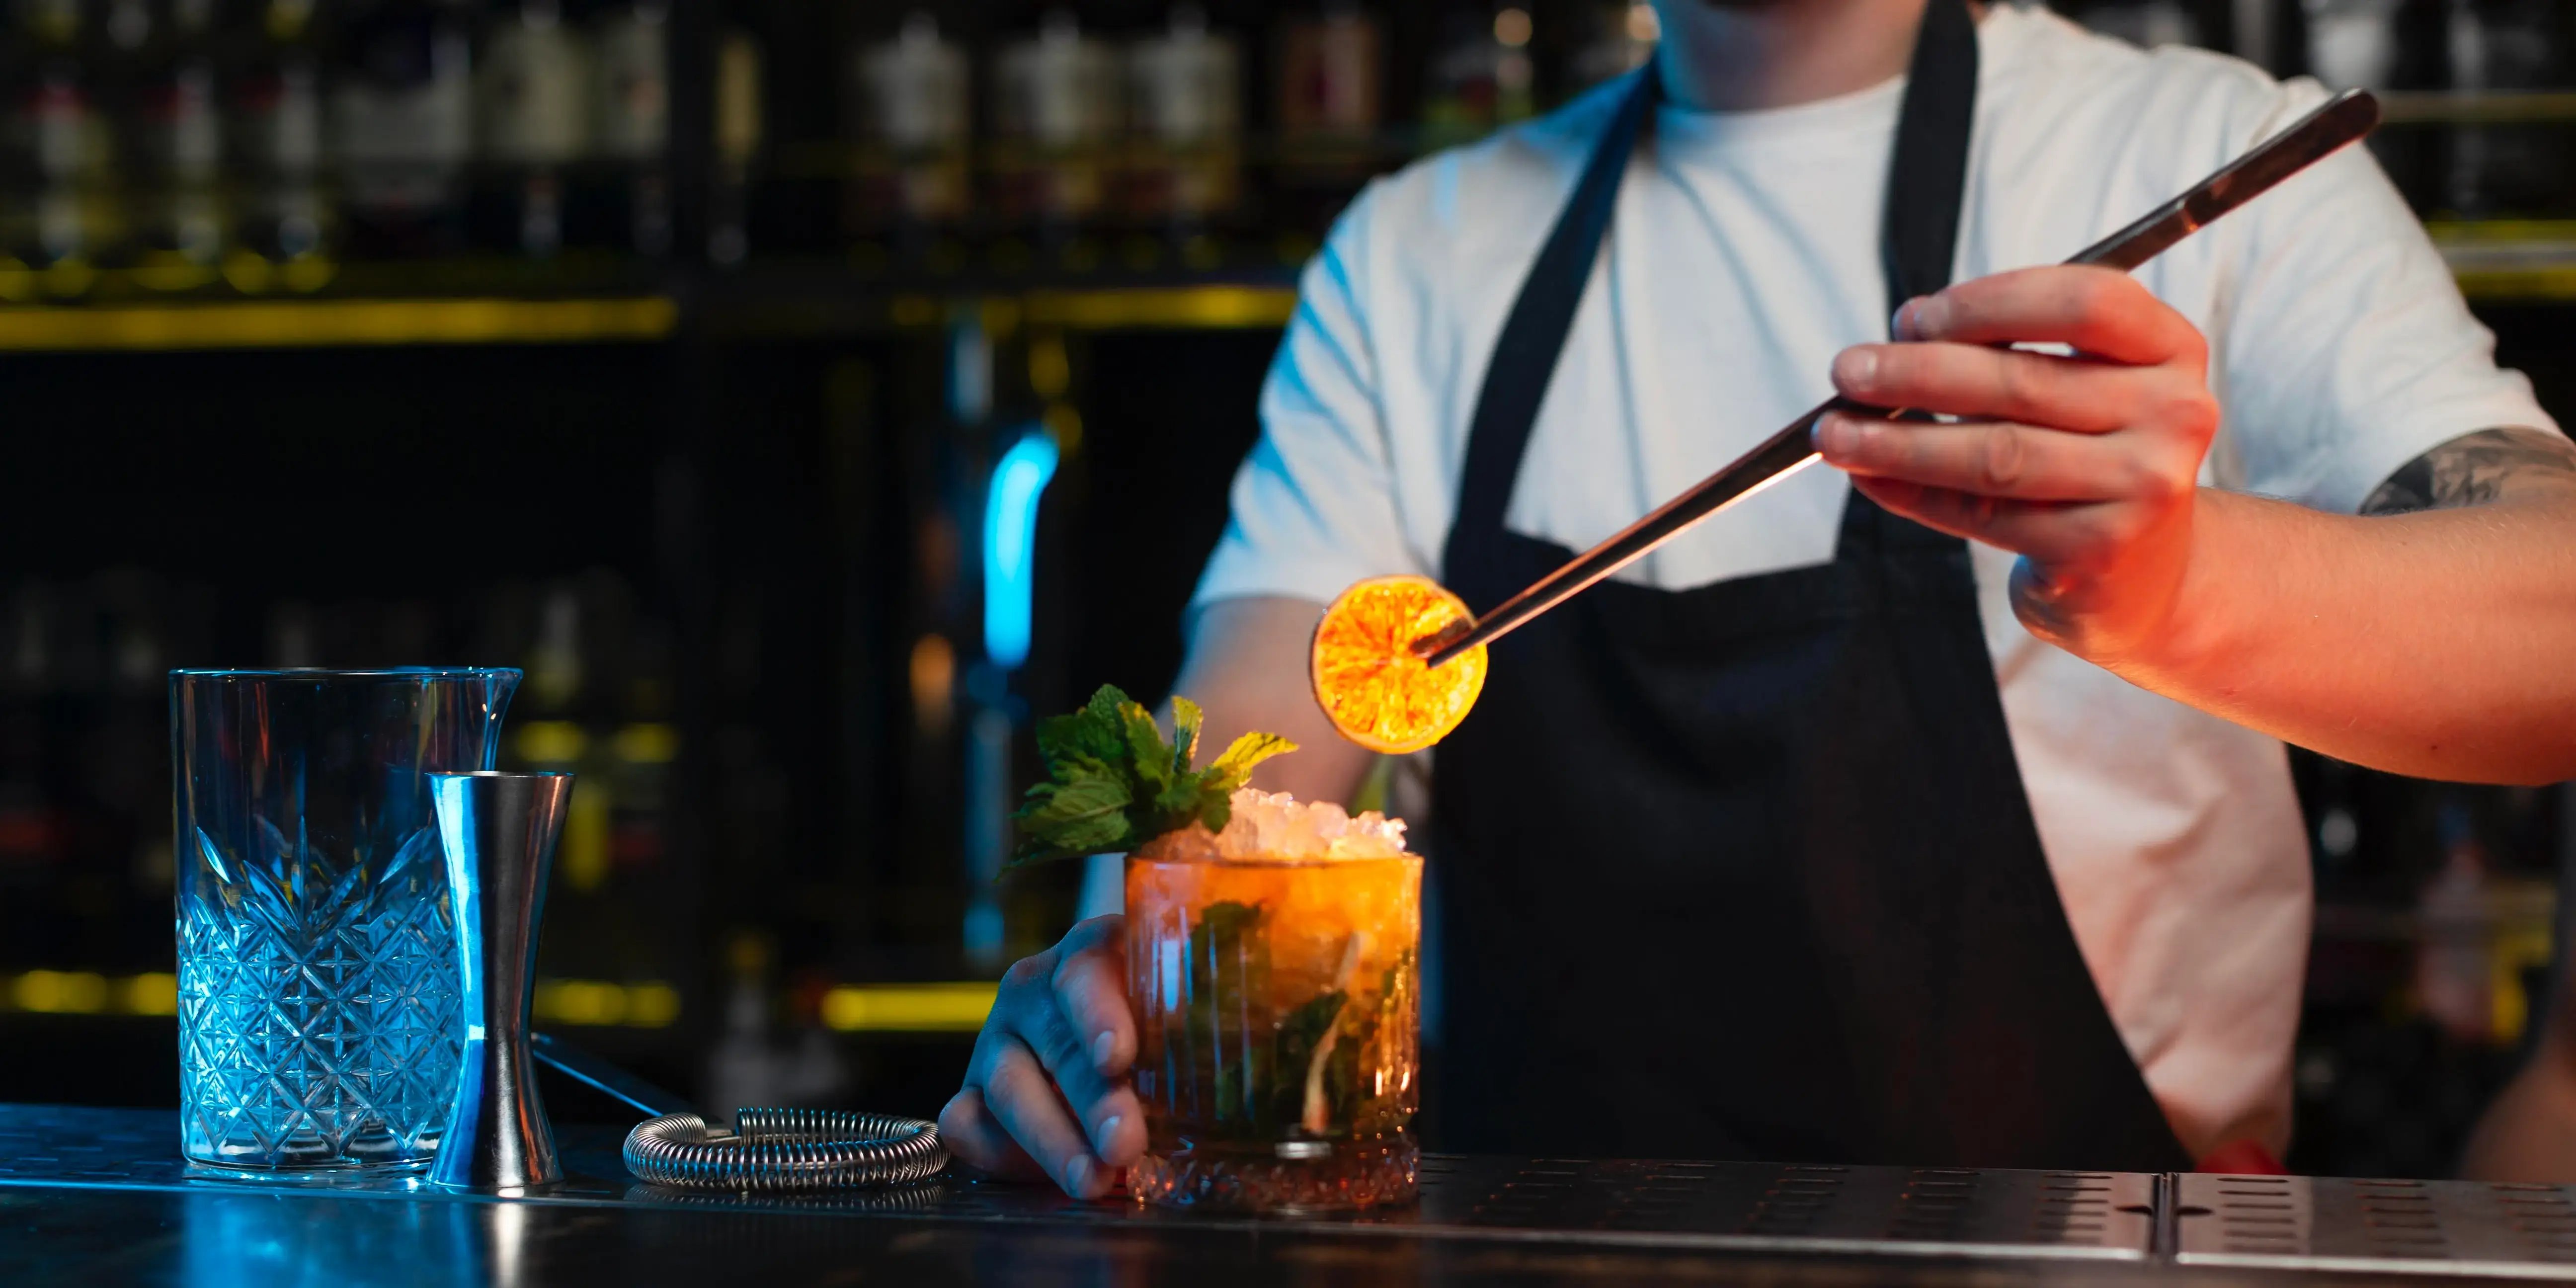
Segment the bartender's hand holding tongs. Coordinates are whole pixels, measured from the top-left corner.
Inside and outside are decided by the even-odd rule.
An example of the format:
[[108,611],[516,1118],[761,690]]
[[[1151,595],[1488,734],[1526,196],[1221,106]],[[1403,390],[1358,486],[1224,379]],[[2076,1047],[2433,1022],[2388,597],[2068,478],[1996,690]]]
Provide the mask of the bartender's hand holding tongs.
[[[2034,635],[2073,647],[2080,629],[2087,657],[2160,632],[2188,567],[2198,470],[2219,423],[2219,407],[2207,384],[2208,344],[2191,322],[2129,274],[2102,266],[2062,265],[2023,269],[1968,281],[1906,303],[1896,316],[1894,343],[1856,345],[1836,355],[1832,378],[1842,396],[1870,406],[1907,408],[1953,418],[1945,423],[1898,422],[1839,410],[1826,413],[1814,431],[1821,459],[1850,473],[1855,487],[1888,510],[1942,531],[2015,552],[2012,603]],[[2020,344],[2067,345],[2070,356],[2011,347]]]

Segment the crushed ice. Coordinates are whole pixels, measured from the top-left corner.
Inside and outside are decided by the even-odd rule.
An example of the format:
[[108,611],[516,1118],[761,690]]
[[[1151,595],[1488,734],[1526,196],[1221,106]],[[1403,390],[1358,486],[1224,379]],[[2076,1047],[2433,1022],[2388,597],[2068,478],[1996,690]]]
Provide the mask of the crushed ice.
[[1269,793],[1246,787],[1231,795],[1231,820],[1221,832],[1212,834],[1198,825],[1156,839],[1146,850],[1156,859],[1196,861],[1261,861],[1386,858],[1404,855],[1405,823],[1372,810],[1353,817],[1340,806],[1331,802],[1302,803],[1286,793]]

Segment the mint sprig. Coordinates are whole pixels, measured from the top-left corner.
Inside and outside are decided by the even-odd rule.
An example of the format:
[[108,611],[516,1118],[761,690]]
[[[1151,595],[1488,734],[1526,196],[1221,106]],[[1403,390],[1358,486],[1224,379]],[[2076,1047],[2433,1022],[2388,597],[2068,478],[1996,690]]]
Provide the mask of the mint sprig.
[[1037,745],[1046,763],[1047,779],[1032,786],[1015,817],[1022,839],[1011,865],[1135,849],[1157,837],[1196,823],[1218,832],[1231,820],[1231,797],[1261,761],[1296,749],[1294,744],[1275,734],[1248,733],[1238,738],[1204,771],[1194,767],[1204,715],[1188,698],[1175,697],[1172,739],[1167,742],[1151,713],[1114,686],[1103,685],[1077,712],[1040,720],[1036,730]]

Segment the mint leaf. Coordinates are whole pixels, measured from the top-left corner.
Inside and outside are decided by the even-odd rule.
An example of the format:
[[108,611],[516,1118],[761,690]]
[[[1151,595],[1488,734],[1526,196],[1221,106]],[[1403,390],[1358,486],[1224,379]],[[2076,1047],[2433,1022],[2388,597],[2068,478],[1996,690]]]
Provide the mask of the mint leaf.
[[1211,790],[1207,787],[1208,779],[1213,777],[1216,771],[1210,770],[1208,777],[1201,780],[1198,822],[1211,832],[1222,832],[1231,820],[1231,792]]
[[1117,728],[1119,721],[1119,708],[1130,702],[1129,696],[1113,685],[1102,685],[1089,699],[1082,713],[1102,722],[1108,727]]
[[1126,841],[1132,829],[1125,811],[1133,799],[1128,783],[1108,766],[1087,757],[1061,764],[1063,781],[1042,782],[1030,788],[1022,807],[1015,816],[1023,835],[1014,863],[1114,850]]
[[1107,817],[1116,819],[1133,800],[1126,785],[1113,777],[1086,772],[1073,781],[1062,785],[1041,785],[1053,788],[1023,813],[1026,821],[1037,827],[1062,826]]
[[1071,714],[1045,718],[1037,724],[1036,735],[1040,754],[1049,762],[1050,776],[1059,781],[1066,781],[1060,770],[1062,762],[1084,758],[1105,763],[1115,763],[1127,753],[1124,727],[1118,708],[1129,701],[1127,695],[1113,686],[1103,685],[1084,708]]
[[1103,818],[1093,818],[1067,824],[1055,830],[1049,850],[1032,858],[1071,857],[1115,851],[1124,848],[1131,829],[1123,815],[1114,814]]
[[1118,707],[1128,748],[1128,758],[1137,780],[1158,792],[1172,781],[1172,754],[1151,714],[1139,704],[1127,701]]
[[1320,993],[1282,1018],[1276,1037],[1272,1067],[1276,1075],[1270,1091],[1270,1110],[1273,1121],[1284,1124],[1302,1121],[1308,1075],[1317,1046],[1338,1021],[1348,998],[1346,992],[1336,989]]
[[1196,703],[1176,694],[1172,700],[1174,713],[1173,722],[1174,727],[1172,769],[1176,777],[1187,776],[1192,772],[1204,719],[1203,711]]
[[1185,773],[1156,794],[1152,802],[1153,822],[1158,833],[1184,827],[1199,817],[1204,805],[1202,781],[1198,774]]
[[1174,696],[1172,737],[1168,743],[1151,713],[1114,686],[1103,685],[1080,710],[1038,721],[1034,735],[1045,764],[1045,779],[1030,788],[1017,815],[1022,839],[1011,865],[1136,848],[1164,834],[1194,825],[1221,831],[1231,819],[1230,798],[1261,761],[1296,748],[1275,734],[1246,734],[1205,771],[1193,768],[1205,721],[1203,709],[1185,697]]
[[1208,788],[1229,794],[1247,783],[1253,769],[1268,758],[1297,750],[1297,745],[1282,736],[1257,732],[1240,735],[1210,768],[1207,781]]

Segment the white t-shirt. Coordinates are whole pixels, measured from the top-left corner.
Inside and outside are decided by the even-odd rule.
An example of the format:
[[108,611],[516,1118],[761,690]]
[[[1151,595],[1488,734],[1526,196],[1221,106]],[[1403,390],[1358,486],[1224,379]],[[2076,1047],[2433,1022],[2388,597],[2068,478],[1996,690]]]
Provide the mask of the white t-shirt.
[[[1763,112],[1707,114],[1667,105],[1625,175],[1614,221],[1540,413],[1506,518],[1511,529],[1578,549],[1593,545],[1754,444],[1829,393],[1829,361],[1842,346],[1886,337],[1887,302],[1876,248],[1900,83],[1826,101]],[[2290,1066],[2310,917],[2309,863],[2283,749],[2275,740],[2150,693],[2028,635],[2005,600],[2011,555],[1979,546],[1973,559],[2008,724],[2038,829],[2078,942],[2115,1022],[2185,1145],[2197,1152],[2240,1137],[2286,1147]],[[1301,301],[1260,399],[1265,432],[1233,484],[1231,524],[1206,569],[1195,603],[1259,594],[1328,601],[1353,580],[1391,573],[1439,574],[1476,394],[1506,312],[1625,81],[1550,114],[1370,184],[1304,274]],[[2470,317],[2442,261],[2374,162],[2357,147],[2325,162],[2140,268],[2137,276],[2207,334],[2224,421],[2203,481],[2346,513],[2411,458],[2457,435],[2496,425],[2551,426],[2522,377],[2493,366],[2491,335]],[[2323,100],[2313,82],[2277,83],[2245,63],[2194,50],[2137,51],[2043,12],[1997,6],[1980,22],[1981,78],[1955,279],[2060,260],[2164,201]],[[1670,590],[1831,560],[1848,481],[1819,466],[1708,520],[1621,575]]]

